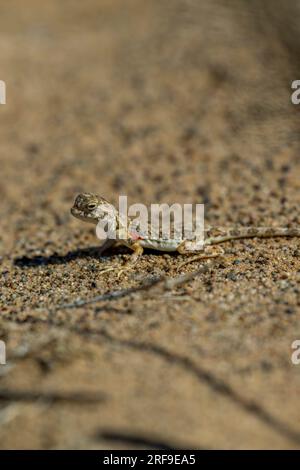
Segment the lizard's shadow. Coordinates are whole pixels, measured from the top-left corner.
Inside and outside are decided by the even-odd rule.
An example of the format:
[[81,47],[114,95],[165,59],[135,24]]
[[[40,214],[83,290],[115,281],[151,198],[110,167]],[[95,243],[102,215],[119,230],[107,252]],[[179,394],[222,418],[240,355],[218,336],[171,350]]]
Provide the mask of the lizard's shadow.
[[[98,246],[93,247],[78,249],[70,251],[64,255],[61,255],[57,253],[52,253],[54,254],[48,256],[38,255],[30,257],[25,255],[21,257],[14,259],[14,265],[23,268],[34,267],[38,267],[50,265],[55,265],[66,264],[76,259],[87,258],[100,259],[99,248]],[[101,257],[111,257],[118,254],[129,254],[132,252],[124,247],[113,247],[108,249],[103,253],[102,252]],[[147,250],[147,253],[150,253],[154,255],[162,254],[153,250]]]
[[[25,255],[14,260],[14,265],[21,267],[38,267],[50,265],[56,265],[65,264],[76,259],[85,258],[90,258],[99,259],[99,247],[90,247],[70,251],[64,255],[61,255],[57,253],[47,256],[39,255],[30,257]],[[112,256],[114,249],[109,249],[100,255],[103,257]]]

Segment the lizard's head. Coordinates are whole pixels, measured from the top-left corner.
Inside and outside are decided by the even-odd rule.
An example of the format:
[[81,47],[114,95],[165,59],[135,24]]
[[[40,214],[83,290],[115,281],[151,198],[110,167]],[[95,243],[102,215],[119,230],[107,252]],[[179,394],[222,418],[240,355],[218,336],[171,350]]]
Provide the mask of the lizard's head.
[[112,205],[107,201],[103,198],[97,195],[89,193],[80,193],[76,198],[73,206],[71,209],[71,214],[75,217],[81,220],[92,223],[96,224],[105,217],[111,214],[114,209]]

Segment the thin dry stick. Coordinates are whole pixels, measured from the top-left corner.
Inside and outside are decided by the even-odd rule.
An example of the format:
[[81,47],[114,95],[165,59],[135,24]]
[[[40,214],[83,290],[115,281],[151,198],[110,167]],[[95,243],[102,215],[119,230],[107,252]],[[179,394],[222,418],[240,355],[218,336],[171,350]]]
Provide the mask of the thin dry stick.
[[[199,269],[190,273],[185,274],[177,276],[173,278],[166,278],[165,276],[161,276],[152,278],[147,278],[141,285],[127,289],[118,290],[101,295],[99,295],[89,299],[80,299],[75,301],[71,303],[61,304],[54,307],[53,311],[56,311],[66,309],[72,309],[104,301],[116,300],[135,293],[142,291],[148,291],[153,287],[161,283],[165,288],[165,289],[170,290],[191,280],[198,276],[198,275],[207,273],[210,270],[207,264]],[[211,265],[213,262],[207,262]]]
[[164,276],[151,279],[148,278],[145,282],[140,285],[136,287],[125,289],[118,290],[101,295],[99,295],[89,299],[79,299],[72,303],[60,304],[56,306],[53,310],[55,311],[59,310],[66,309],[78,308],[83,306],[108,300],[115,300],[132,294],[143,290],[147,290],[156,285],[164,280]]

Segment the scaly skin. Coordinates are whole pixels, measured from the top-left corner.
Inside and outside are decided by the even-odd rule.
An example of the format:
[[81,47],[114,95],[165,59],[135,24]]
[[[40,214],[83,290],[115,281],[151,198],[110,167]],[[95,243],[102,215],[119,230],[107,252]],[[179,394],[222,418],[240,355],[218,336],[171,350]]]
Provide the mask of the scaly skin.
[[[134,264],[143,253],[144,248],[149,248],[167,252],[176,251],[182,254],[191,254],[191,240],[186,240],[170,238],[149,238],[141,233],[134,231],[130,225],[131,221],[129,218],[127,226],[123,223],[117,210],[106,200],[102,197],[91,193],[82,193],[77,196],[71,210],[71,214],[78,219],[97,225],[99,221],[105,219],[116,224],[116,239],[112,240],[108,239],[104,240],[100,248],[101,253],[109,247],[116,244],[125,246],[129,248],[134,252],[129,261],[124,267],[118,270],[119,275],[126,269]],[[222,248],[213,246],[227,241],[246,238],[263,238],[286,237],[300,237],[300,228],[277,227],[252,227],[226,228],[216,228],[209,228],[205,230],[205,236],[202,250],[200,254],[185,261],[179,267],[194,261],[207,258],[213,258],[222,255],[224,252]],[[115,269],[112,267],[104,270],[101,272],[107,272]],[[199,247],[195,251],[199,252]],[[188,242],[189,248],[186,247]]]

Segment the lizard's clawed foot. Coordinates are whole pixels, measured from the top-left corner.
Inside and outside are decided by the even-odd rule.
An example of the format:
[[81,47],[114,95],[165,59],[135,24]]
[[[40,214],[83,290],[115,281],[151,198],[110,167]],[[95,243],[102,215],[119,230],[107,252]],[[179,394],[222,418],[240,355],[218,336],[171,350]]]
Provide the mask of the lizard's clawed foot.
[[134,268],[135,263],[130,260],[123,265],[123,266],[118,268],[117,271],[117,278],[119,279],[123,274],[128,273],[128,272],[133,270]]
[[117,278],[120,279],[124,273],[129,271],[130,267],[129,267],[125,265],[121,267],[115,267],[111,266],[103,269],[98,273],[103,274],[114,271],[117,273]]
[[118,268],[117,274],[117,278],[120,279],[125,272],[128,272],[128,267],[124,266],[125,267]]
[[104,274],[108,272],[114,271],[116,268],[112,266],[105,268],[100,270],[99,272],[100,274]]

